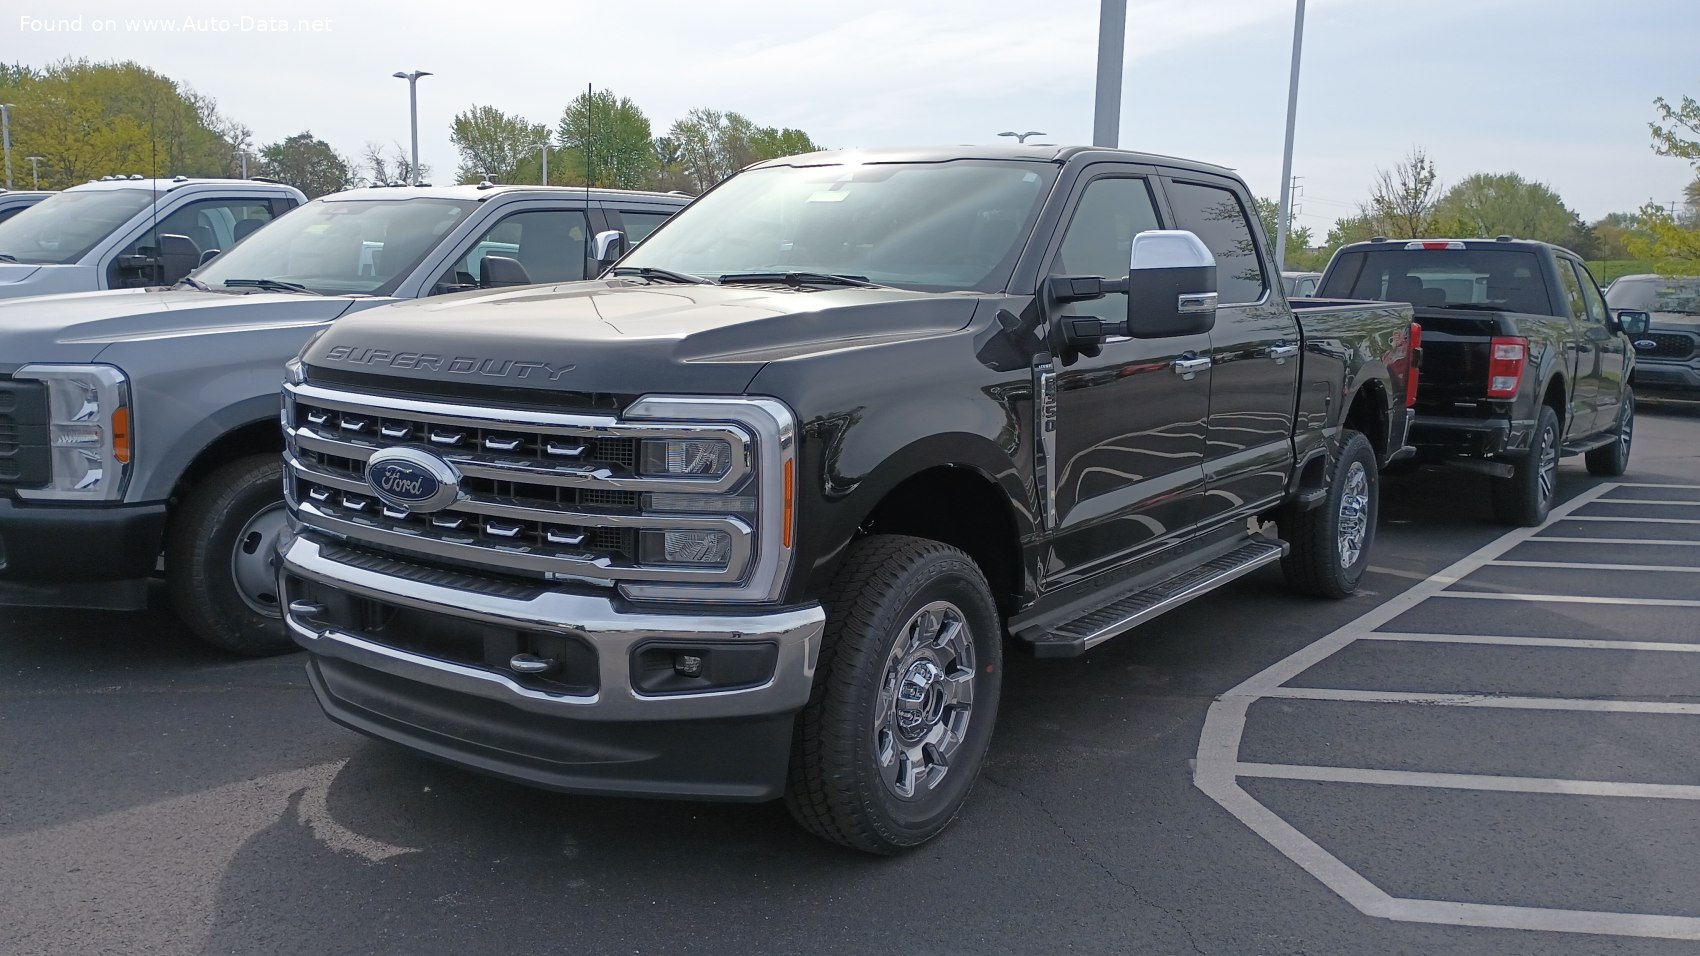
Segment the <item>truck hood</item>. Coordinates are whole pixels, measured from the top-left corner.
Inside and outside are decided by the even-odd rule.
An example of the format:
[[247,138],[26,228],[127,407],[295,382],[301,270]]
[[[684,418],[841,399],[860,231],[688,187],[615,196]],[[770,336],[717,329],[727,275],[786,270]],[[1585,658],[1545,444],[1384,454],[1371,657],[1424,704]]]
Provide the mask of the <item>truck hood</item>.
[[1650,331],[1671,331],[1700,332],[1700,316],[1684,313],[1662,312],[1652,312],[1651,316]]
[[3,286],[23,281],[40,270],[42,266],[38,264],[28,263],[20,263],[0,262],[0,286]]
[[108,346],[118,343],[211,336],[262,329],[310,326],[329,321],[350,307],[351,298],[264,293],[230,294],[180,289],[139,289],[52,295],[0,301],[0,364],[8,368],[35,362],[86,362],[95,360]]
[[740,394],[765,363],[780,359],[805,359],[811,354],[940,335],[964,328],[972,318],[978,296],[861,288],[798,290],[783,287],[664,284],[615,279],[556,286],[472,293],[400,303],[367,311],[339,322],[305,351],[308,364],[338,373],[360,373],[476,385],[625,396],[656,391],[707,394]]

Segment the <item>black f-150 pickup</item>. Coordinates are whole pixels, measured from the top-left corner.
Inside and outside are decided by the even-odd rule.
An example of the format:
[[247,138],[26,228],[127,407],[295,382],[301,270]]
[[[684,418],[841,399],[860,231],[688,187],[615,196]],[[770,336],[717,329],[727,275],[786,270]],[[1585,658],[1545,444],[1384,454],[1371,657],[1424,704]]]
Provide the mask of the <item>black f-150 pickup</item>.
[[722,183],[658,230],[597,282],[427,300],[342,319],[304,349],[284,390],[290,532],[280,543],[282,594],[320,703],[336,722],[464,767],[565,791],[747,800],[785,797],[799,822],[824,838],[876,853],[924,842],[950,823],[979,772],[997,715],[1006,635],[1041,656],[1074,656],[1218,585],[1278,560],[1301,591],[1337,597],[1355,590],[1374,542],[1379,466],[1406,448],[1410,306],[1344,302],[1289,309],[1244,184],[1226,169],[1149,155],[1088,148],[967,147],[948,150],[814,154],[762,163]]
[[1570,251],[1546,243],[1501,237],[1494,240],[1374,240],[1342,247],[1331,260],[1319,286],[1319,295],[1367,297],[1411,303],[1421,330],[1421,368],[1412,438],[1419,462],[1451,464],[1492,474],[1492,503],[1496,516],[1505,523],[1534,526],[1544,522],[1555,495],[1560,455],[1585,453],[1588,470],[1599,475],[1622,475],[1629,460],[1634,415],[1632,334],[1647,329],[1646,313],[1611,311],[1582,261]]

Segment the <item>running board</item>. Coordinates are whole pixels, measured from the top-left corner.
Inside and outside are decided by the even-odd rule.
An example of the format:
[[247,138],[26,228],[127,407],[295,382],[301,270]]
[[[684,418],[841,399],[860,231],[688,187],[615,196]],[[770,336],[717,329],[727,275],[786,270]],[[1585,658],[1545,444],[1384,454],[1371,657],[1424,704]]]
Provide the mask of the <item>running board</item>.
[[1016,636],[1029,644],[1034,656],[1046,658],[1073,657],[1150,619],[1282,558],[1288,552],[1288,545],[1282,541],[1254,540],[1211,560],[1143,590],[1128,594],[1072,620],[1045,630],[1027,631]]
[[1568,456],[1584,453],[1610,444],[1618,440],[1617,434],[1609,432],[1586,439],[1568,443],[1563,446],[1563,455]]

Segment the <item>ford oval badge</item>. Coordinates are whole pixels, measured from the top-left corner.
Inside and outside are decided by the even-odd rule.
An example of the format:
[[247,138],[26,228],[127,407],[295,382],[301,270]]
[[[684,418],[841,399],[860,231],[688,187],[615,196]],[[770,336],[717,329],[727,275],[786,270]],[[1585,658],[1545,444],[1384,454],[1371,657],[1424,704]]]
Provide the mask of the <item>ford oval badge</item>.
[[1640,339],[1633,342],[1634,347],[1638,350],[1648,350],[1656,348],[1658,344],[1655,340],[1647,339]]
[[445,508],[458,499],[460,476],[448,462],[427,451],[411,448],[393,448],[377,452],[367,462],[366,482],[378,497],[389,505],[412,512],[433,512]]

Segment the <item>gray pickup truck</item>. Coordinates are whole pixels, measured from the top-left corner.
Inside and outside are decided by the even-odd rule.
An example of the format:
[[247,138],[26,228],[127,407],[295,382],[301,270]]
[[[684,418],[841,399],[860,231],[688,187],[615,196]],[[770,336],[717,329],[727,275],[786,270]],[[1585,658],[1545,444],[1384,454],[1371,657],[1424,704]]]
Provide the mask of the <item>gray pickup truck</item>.
[[298,189],[279,183],[251,180],[173,178],[149,180],[138,177],[109,177],[56,192],[10,217],[0,218],[0,300],[52,294],[171,285],[212,257],[307,200]]
[[359,189],[314,200],[205,265],[175,287],[38,297],[0,304],[0,604],[130,609],[145,605],[148,581],[162,562],[176,609],[199,636],[232,652],[258,654],[287,650],[271,567],[273,538],[283,525],[277,392],[284,364],[314,332],[340,316],[395,301],[471,289],[584,279],[621,252],[624,238],[640,239],[688,200],[678,195],[543,187],[468,187]]
[[1246,186],[1227,169],[1172,158],[1081,147],[1027,146],[813,154],[766,162],[725,180],[594,281],[402,303],[332,324],[290,364],[284,411],[291,532],[280,539],[287,625],[310,654],[309,676],[327,714],[349,727],[482,772],[569,791],[758,800],[786,796],[801,823],[828,840],[888,854],[943,830],[969,794],[996,721],[1005,642],[1043,657],[1074,657],[1243,575],[1278,562],[1297,591],[1335,598],[1353,592],[1372,558],[1379,466],[1406,453],[1413,310],[1401,302],[1285,301]]
[[4,222],[28,208],[53,195],[52,191],[19,191],[0,188],[0,222]]

